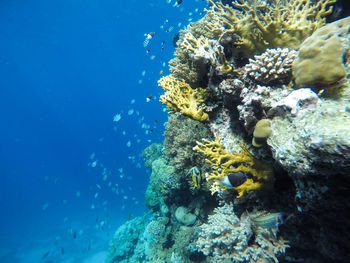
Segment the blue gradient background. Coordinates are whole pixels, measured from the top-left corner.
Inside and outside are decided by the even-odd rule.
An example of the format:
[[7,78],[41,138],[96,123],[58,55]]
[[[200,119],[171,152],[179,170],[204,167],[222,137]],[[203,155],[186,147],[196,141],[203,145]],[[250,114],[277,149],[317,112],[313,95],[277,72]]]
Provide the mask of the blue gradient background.
[[[0,262],[102,262],[103,255],[97,258],[107,250],[109,241],[117,227],[131,216],[140,215],[147,211],[144,205],[144,195],[150,173],[143,166],[141,154],[143,149],[152,142],[162,142],[164,126],[167,116],[158,100],[161,90],[157,85],[160,69],[168,74],[167,62],[172,58],[174,50],[172,37],[188,23],[188,19],[199,20],[206,1],[185,0],[177,7],[167,1],[71,0],[52,1],[36,0],[32,1],[6,0],[0,2],[0,112],[1,116],[0,143]],[[143,48],[144,34],[152,31],[156,33],[147,48]],[[122,120],[113,123],[113,115],[122,113]],[[112,185],[118,184],[118,194],[107,185],[110,181]],[[103,169],[111,174],[105,182],[103,179]],[[148,103],[145,98],[152,93],[155,99]],[[99,160],[95,168],[88,164],[94,160]],[[131,108],[136,111],[131,115],[126,114]],[[148,129],[141,128],[142,124],[151,125]],[[124,177],[120,178],[120,167],[124,172]],[[161,50],[161,41],[165,41],[164,50]],[[90,161],[91,153],[95,153],[95,159]],[[172,26],[174,31],[165,32]],[[132,147],[126,147],[129,140]],[[130,156],[136,159],[133,164]]]

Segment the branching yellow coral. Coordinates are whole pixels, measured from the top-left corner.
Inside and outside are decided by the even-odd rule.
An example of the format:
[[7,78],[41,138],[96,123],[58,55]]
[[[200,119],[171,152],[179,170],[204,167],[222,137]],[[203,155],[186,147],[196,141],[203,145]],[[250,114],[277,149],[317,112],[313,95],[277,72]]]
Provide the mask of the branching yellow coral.
[[198,39],[194,37],[192,33],[191,32],[187,32],[184,36],[182,43],[179,45],[183,48],[187,50],[189,50],[195,54],[196,54],[199,49],[202,48],[209,48],[208,43],[208,39],[202,36],[201,35]]
[[196,120],[203,121],[208,120],[209,118],[208,114],[204,112],[201,106],[204,102],[205,89],[192,89],[189,84],[181,80],[177,80],[176,78],[171,75],[169,75],[162,78],[158,81],[159,86],[161,86],[166,93],[160,97],[160,102],[167,105],[167,107],[171,110],[170,113],[179,112],[184,115],[188,116]]
[[211,32],[220,33],[219,40],[229,33],[238,35],[237,48],[244,47],[251,50],[262,51],[268,47],[276,48],[283,47],[298,48],[301,43],[306,37],[310,35],[318,28],[325,24],[325,17],[331,13],[332,9],[331,5],[337,0],[321,0],[317,1],[307,0],[272,0],[267,3],[267,1],[251,0],[234,0],[232,3],[233,7],[225,6],[220,2],[216,2],[209,0],[211,7],[207,12],[207,21],[208,19],[207,29]]
[[204,143],[197,142],[197,146],[193,149],[204,154],[209,159],[205,160],[212,166],[213,170],[211,174],[207,175],[207,180],[214,180],[212,187],[212,194],[222,189],[226,191],[226,187],[220,183],[230,174],[240,172],[246,173],[252,175],[244,183],[234,188],[238,193],[238,198],[242,197],[246,193],[250,191],[264,188],[266,189],[271,187],[274,181],[272,169],[270,166],[255,158],[246,148],[242,146],[243,152],[239,153],[231,153],[224,149],[222,144],[217,136],[215,136],[215,140],[211,141],[204,139]]

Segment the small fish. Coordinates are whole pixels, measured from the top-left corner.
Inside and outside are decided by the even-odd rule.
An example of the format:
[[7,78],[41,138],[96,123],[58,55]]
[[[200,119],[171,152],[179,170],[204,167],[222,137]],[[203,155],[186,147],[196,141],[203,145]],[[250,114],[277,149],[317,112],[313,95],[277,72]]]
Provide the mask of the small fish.
[[147,95],[146,102],[150,102],[152,99],[152,95],[149,95],[148,97]]
[[160,77],[162,75],[164,71],[162,70],[160,70],[158,74],[159,74]]
[[150,48],[149,50],[148,48],[146,51],[147,54],[151,52]]
[[156,120],[154,122],[156,126],[158,124],[158,120]]
[[98,162],[97,160],[95,161],[92,163],[91,162],[91,166],[92,168],[96,167],[96,166]]
[[177,0],[173,6],[174,7],[175,7],[179,6],[182,2],[182,0]]
[[189,171],[186,175],[186,176],[191,175],[193,183],[194,183],[194,188],[196,188],[198,190],[200,188],[201,180],[203,176],[202,176],[200,171],[199,168],[195,167],[194,167],[189,170]]
[[96,187],[101,190],[103,188],[98,184],[96,184]]
[[[113,122],[118,122],[121,118],[121,114],[116,114],[113,118]],[[93,159],[93,158],[92,157],[92,159]]]
[[275,228],[276,228],[280,225],[283,224],[283,218],[284,214],[282,213],[268,213],[264,212],[253,216],[248,214],[249,217],[254,226],[256,226],[270,229]]
[[176,47],[178,46],[177,43],[180,37],[179,38],[179,34],[175,34],[173,37],[173,46]]
[[75,230],[72,235],[74,240],[75,239],[77,238],[77,234]]
[[61,254],[64,255],[64,249],[65,248],[61,247]]
[[146,34],[148,33],[145,34],[146,39],[152,39],[154,37],[155,33],[156,32],[149,32],[151,33]]
[[43,254],[42,259],[43,259],[47,258],[50,253],[50,251],[47,251],[47,252]]

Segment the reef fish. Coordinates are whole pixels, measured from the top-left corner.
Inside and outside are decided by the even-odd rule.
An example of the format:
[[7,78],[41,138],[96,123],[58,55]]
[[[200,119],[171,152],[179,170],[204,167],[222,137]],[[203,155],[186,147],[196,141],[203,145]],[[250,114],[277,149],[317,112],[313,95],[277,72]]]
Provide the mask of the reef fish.
[[200,188],[200,184],[201,182],[202,176],[199,169],[196,167],[194,167],[189,170],[189,171],[186,175],[186,176],[191,175],[193,183],[194,183],[194,188],[198,189]]
[[254,226],[256,226],[270,229],[272,228],[276,228],[280,225],[283,224],[283,218],[284,214],[282,213],[268,213],[264,212],[256,215],[250,215],[248,214],[249,217]]

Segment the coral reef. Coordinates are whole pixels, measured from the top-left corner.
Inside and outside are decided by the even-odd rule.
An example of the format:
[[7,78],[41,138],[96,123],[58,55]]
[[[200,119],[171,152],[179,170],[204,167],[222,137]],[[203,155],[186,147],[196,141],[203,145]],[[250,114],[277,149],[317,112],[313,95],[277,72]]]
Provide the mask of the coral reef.
[[332,12],[331,5],[336,1],[332,0],[312,1],[298,0],[291,0],[281,1],[275,0],[266,2],[255,0],[236,0],[232,2],[232,7],[223,5],[221,2],[216,2],[209,0],[211,7],[207,12],[206,20],[208,21],[207,25],[205,29],[211,33],[216,38],[220,40],[228,34],[236,34],[236,39],[234,44],[237,49],[247,50],[249,52],[241,52],[250,56],[252,53],[264,51],[267,47],[274,48],[281,47],[298,48],[301,43],[306,37],[310,35],[318,28],[325,24],[325,17]]
[[350,108],[349,17],[326,25],[325,17],[332,12],[333,0],[308,1],[304,0],[235,0],[225,6],[222,1],[210,1],[204,17],[181,31],[174,57],[169,64],[171,75],[162,78],[158,83],[165,91],[160,100],[171,110],[166,125],[164,144],[152,144],[144,151],[145,165],[150,171],[150,180],[146,193],[146,204],[150,210],[149,216],[129,221],[118,229],[110,245],[108,263],[123,262],[305,262],[337,263],[349,262],[350,240],[349,234],[350,198]]
[[255,190],[262,189],[269,189],[274,181],[272,168],[252,156],[245,147],[242,147],[243,151],[242,153],[231,153],[224,149],[218,137],[215,137],[215,141],[211,141],[204,139],[204,144],[197,141],[197,146],[193,149],[204,154],[209,159],[205,160],[211,165],[213,170],[211,174],[206,175],[207,180],[214,180],[215,182],[211,188],[212,195],[217,192],[221,192],[221,189],[227,189],[222,185],[225,180],[225,178],[232,174],[249,174],[251,178],[248,177],[243,183],[233,187],[238,193],[238,198],[242,197],[245,193]]
[[329,89],[343,84],[346,76],[346,64],[349,60],[350,48],[349,32],[350,24],[350,17],[333,22],[319,29],[302,43],[296,59],[293,64],[293,74],[297,86],[312,87],[317,92],[323,89]]
[[177,173],[184,175],[194,166],[201,167],[204,165],[204,161],[200,158],[200,154],[192,150],[195,145],[196,145],[196,141],[200,140],[203,138],[210,138],[212,137],[211,133],[207,127],[200,122],[190,118],[184,117],[178,114],[173,114],[169,116],[164,135],[165,137],[164,143],[166,156],[169,158],[169,163],[175,168]]
[[263,54],[254,57],[254,60],[249,58],[249,64],[245,65],[244,69],[248,76],[252,78],[259,83],[268,84],[276,80],[281,81],[288,83],[290,79],[292,73],[291,66],[292,68],[292,63],[297,54],[296,50],[289,50],[289,48],[278,48],[276,49],[267,49]]
[[269,120],[267,119],[263,119],[257,122],[254,130],[253,135],[252,145],[256,147],[260,147],[263,146],[263,145],[266,140],[266,138],[270,136],[272,131],[270,127],[271,125]]
[[143,249],[138,245],[143,237],[143,233],[147,224],[147,220],[143,217],[137,217],[127,222],[118,228],[118,229],[115,233],[113,238],[110,243],[109,247],[108,256],[105,263],[111,263],[118,262],[122,263],[133,262],[137,262],[138,259],[140,263],[144,257]]
[[159,80],[159,86],[161,86],[166,93],[160,97],[160,101],[164,104],[173,112],[179,112],[184,115],[188,116],[196,120],[203,121],[208,120],[209,116],[201,108],[201,104],[204,103],[204,89],[192,89],[186,82],[178,80],[170,75],[166,76]]
[[284,254],[287,247],[289,247],[287,242],[281,238],[279,238],[264,229],[255,230],[255,233],[254,233],[252,224],[248,217],[242,216],[240,220],[235,214],[232,204],[224,204],[226,205],[214,209],[214,214],[209,216],[208,223],[202,224],[199,228],[198,238],[196,241],[196,249],[200,251],[205,255],[209,257],[211,262],[279,262],[277,258],[279,255]]

